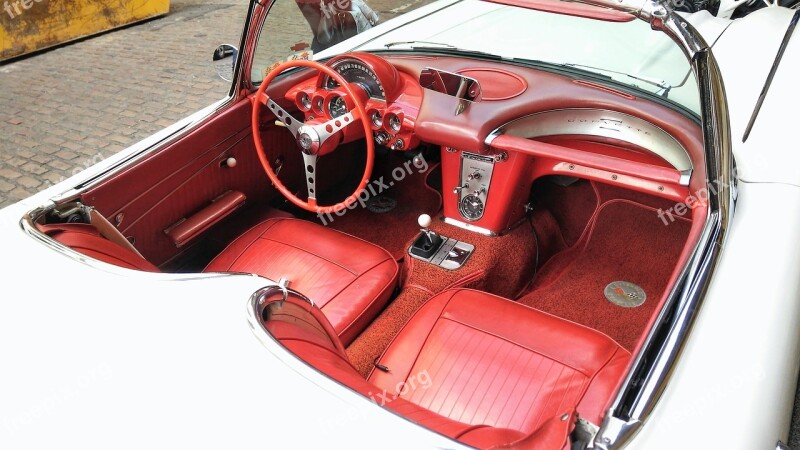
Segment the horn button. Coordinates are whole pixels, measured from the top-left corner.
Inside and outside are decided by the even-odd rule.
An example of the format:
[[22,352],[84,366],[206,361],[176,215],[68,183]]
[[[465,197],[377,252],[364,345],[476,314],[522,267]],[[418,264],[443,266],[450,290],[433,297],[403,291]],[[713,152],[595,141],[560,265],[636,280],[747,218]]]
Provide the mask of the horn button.
[[297,144],[306,154],[316,154],[320,146],[320,138],[318,133],[313,127],[307,126],[303,126],[299,128],[297,136]]

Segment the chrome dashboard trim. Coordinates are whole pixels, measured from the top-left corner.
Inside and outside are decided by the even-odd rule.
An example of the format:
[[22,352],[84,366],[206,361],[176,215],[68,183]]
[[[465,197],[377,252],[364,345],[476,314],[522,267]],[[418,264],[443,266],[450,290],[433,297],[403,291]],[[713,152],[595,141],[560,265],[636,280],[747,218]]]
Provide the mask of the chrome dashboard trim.
[[491,237],[498,236],[498,233],[488,229],[471,224],[447,217],[445,217],[441,220],[446,223],[453,226],[466,230],[478,233],[487,236]]
[[632,115],[604,109],[586,108],[566,108],[539,112],[518,118],[499,127],[489,134],[485,140],[487,147],[497,136],[505,134],[527,138],[563,135],[593,136],[613,139],[630,143],[639,147],[647,149],[667,161],[678,171],[691,173],[693,166],[688,152],[684,146],[663,129],[647,121]]

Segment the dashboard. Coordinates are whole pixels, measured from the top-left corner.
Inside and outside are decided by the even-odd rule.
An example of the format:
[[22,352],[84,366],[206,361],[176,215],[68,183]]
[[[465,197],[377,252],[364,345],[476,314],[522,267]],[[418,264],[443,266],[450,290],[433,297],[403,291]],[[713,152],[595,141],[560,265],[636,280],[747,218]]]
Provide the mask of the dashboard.
[[[356,52],[337,56],[326,63],[351,85],[363,104],[376,144],[398,151],[410,151],[422,143],[441,147],[444,216],[451,223],[486,234],[498,234],[523,217],[532,181],[546,175],[562,175],[599,181],[681,202],[701,187],[705,179],[703,137],[698,120],[653,99],[641,98],[611,86],[541,69],[459,57],[394,54],[387,56]],[[354,102],[336,80],[322,73],[290,86],[283,97],[305,115],[305,120],[328,120],[341,116],[356,107]],[[469,80],[469,95],[461,98],[431,89],[421,80],[432,73],[447,74]],[[349,142],[364,138],[362,127],[346,127],[341,142]]]

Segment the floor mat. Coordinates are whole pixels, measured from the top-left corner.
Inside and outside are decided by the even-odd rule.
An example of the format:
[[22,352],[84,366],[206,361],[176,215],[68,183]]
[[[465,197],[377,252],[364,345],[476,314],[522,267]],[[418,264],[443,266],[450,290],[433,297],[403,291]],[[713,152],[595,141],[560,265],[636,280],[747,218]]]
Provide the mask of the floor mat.
[[419,215],[424,213],[433,216],[441,209],[442,200],[440,194],[427,185],[426,178],[437,168],[432,165],[423,172],[403,157],[392,157],[389,161],[376,168],[372,180],[379,180],[371,182],[371,189],[367,189],[371,199],[375,198],[374,194],[391,199],[397,204],[390,210],[385,212],[374,212],[358,204],[352,209],[342,211],[341,215],[331,214],[310,218],[315,222],[358,237],[382,247],[391,253],[398,260],[404,256],[407,242],[418,233],[420,228],[417,221]]
[[[654,209],[626,200],[612,200],[603,204],[595,217],[590,234],[571,249],[556,256],[542,268],[530,292],[519,299],[521,303],[604,332],[628,350],[632,350],[641,336],[665,289],[689,232],[691,222],[680,220],[665,226]],[[605,298],[604,289],[612,281],[627,281],[639,286],[646,292],[646,301],[640,307],[628,308],[613,304]]]

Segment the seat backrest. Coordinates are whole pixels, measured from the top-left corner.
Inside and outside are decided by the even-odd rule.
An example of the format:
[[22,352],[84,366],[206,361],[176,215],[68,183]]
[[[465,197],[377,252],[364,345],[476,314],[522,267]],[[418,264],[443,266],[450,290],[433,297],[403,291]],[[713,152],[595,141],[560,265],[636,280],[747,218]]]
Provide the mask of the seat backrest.
[[130,269],[152,272],[161,272],[157,267],[139,255],[103,237],[93,225],[81,223],[37,225],[38,230],[62,244],[80,253],[107,263]]

